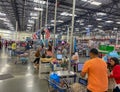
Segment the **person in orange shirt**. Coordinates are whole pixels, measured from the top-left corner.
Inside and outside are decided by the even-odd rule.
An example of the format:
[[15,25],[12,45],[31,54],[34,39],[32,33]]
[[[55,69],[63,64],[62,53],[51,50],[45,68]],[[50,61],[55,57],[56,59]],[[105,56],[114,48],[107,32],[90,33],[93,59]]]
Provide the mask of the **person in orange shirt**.
[[83,77],[85,77],[86,74],[88,74],[88,81],[87,88],[87,92],[107,92],[108,88],[108,76],[107,69],[107,65],[102,59],[98,58],[98,50],[94,48],[90,50],[90,57],[91,59],[85,62],[85,63],[82,70],[81,75]]

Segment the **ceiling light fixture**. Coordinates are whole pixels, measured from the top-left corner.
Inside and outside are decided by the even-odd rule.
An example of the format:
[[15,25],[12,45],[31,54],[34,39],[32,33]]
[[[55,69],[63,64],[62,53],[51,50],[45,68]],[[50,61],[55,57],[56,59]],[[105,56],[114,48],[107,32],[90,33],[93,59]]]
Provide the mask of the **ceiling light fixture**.
[[109,20],[107,21],[105,22],[107,23],[113,23],[113,21]]
[[49,24],[52,26],[54,26],[54,24]]
[[1,12],[0,11],[0,16],[6,16],[6,14]]
[[[62,23],[65,21],[59,20],[55,21],[57,22]],[[51,22],[54,22],[54,20],[51,20]]]
[[[59,15],[66,16],[72,16],[72,14],[65,12],[63,12]],[[75,15],[73,16],[78,16],[76,15]]]
[[80,23],[81,26],[85,25],[83,24],[85,23]]
[[34,20],[28,20],[29,23],[34,24]]
[[46,1],[34,0],[33,1],[33,2],[41,4],[46,4]]
[[108,14],[100,12],[95,14],[99,15],[97,16],[106,16]]
[[94,25],[88,25],[88,27],[92,27]]
[[120,22],[115,22],[118,24],[120,24]]
[[33,25],[30,24],[26,26],[30,27]]
[[44,9],[40,8],[35,7],[34,10],[39,11],[44,11],[42,10]]
[[98,21],[99,21],[103,20],[100,18],[95,19]]
[[93,0],[90,4],[94,5],[99,6],[103,3],[100,2],[94,1]]
[[38,16],[38,13],[34,12],[35,13],[30,13],[30,16]]
[[5,21],[7,19],[5,18],[0,18],[0,20]]
[[30,17],[33,19],[38,19],[38,17]]
[[97,26],[100,28],[102,28],[102,26]]
[[83,0],[81,1],[89,3],[93,5],[99,6],[103,3],[92,0]]
[[119,28],[114,28],[112,29],[117,30]]
[[80,1],[88,2],[88,0],[82,0]]

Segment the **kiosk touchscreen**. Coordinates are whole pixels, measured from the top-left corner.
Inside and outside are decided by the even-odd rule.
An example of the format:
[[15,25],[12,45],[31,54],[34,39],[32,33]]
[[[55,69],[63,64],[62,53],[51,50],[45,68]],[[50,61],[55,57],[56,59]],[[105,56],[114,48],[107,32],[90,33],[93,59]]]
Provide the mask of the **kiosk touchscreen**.
[[63,56],[62,58],[62,54],[57,54],[56,58],[57,56],[57,60],[62,60]]
[[80,72],[82,71],[83,65],[83,64],[78,63],[77,67],[77,71]]

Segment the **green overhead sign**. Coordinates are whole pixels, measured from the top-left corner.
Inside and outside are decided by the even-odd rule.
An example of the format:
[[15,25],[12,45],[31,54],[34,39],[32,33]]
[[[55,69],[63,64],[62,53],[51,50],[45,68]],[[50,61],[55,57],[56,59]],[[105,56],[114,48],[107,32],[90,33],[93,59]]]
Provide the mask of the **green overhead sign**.
[[99,52],[106,54],[110,53],[110,52],[114,51],[115,47],[114,49],[114,46],[106,45],[100,45],[99,48]]

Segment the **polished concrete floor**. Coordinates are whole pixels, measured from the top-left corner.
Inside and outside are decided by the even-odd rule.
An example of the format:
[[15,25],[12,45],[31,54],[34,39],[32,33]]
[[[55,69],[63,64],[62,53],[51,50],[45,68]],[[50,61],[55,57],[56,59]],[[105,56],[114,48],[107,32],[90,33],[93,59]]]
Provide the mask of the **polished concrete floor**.
[[[14,76],[13,78],[2,80],[0,80],[0,92],[48,92],[47,89],[48,88],[47,83],[45,80],[41,80],[38,76],[38,72],[35,71],[31,62],[27,62],[29,63],[24,65],[19,62],[20,63],[15,64],[14,62],[16,61],[16,57],[10,57],[9,55],[9,51],[3,48],[4,49],[0,50],[0,75],[5,74],[10,74]],[[88,58],[80,58],[80,62],[82,63]]]
[[1,50],[0,51],[0,75],[5,74],[10,74],[14,76],[13,78],[2,80],[0,80],[0,92],[47,92],[47,82],[45,80],[41,80],[38,76],[38,74],[34,69],[31,63],[29,62],[28,64],[22,65],[21,63],[15,64],[14,63],[16,59],[17,58],[11,58],[8,54],[9,52],[7,50],[3,49]]

